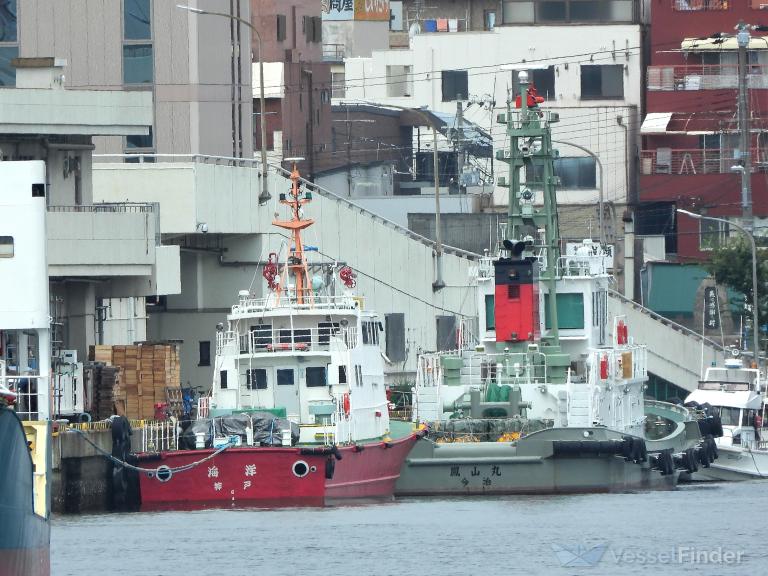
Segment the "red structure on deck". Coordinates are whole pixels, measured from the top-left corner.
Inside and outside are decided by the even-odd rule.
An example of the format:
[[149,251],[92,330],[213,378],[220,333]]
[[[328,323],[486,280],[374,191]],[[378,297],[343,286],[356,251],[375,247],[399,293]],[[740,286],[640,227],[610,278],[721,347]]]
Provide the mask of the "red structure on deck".
[[495,276],[495,330],[497,342],[510,342],[533,341],[537,338],[538,318],[538,293],[537,286],[538,282],[534,259],[513,260],[509,259],[501,259],[494,262]]

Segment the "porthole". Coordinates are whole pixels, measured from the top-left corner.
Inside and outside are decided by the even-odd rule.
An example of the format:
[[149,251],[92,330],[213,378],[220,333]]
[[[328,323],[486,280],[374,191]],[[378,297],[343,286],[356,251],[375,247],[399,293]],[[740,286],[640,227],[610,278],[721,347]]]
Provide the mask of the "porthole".
[[299,460],[294,463],[292,469],[294,475],[299,478],[303,478],[308,474],[310,470],[309,465],[305,461]]

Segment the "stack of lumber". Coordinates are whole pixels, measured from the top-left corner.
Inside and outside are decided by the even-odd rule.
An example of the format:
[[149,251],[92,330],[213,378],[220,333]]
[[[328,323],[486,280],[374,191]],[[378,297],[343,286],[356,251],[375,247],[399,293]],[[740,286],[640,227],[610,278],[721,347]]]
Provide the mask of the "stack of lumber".
[[155,404],[168,403],[168,388],[172,391],[180,390],[180,362],[178,345],[169,343],[141,343],[133,345],[118,345],[106,347],[101,346],[91,347],[91,355],[94,361],[98,355],[101,360],[119,369],[116,392],[113,381],[113,399],[124,400],[125,415],[131,419],[153,419],[155,415]]
[[92,372],[92,391],[91,414],[95,420],[102,420],[108,418],[114,413],[115,405],[124,406],[124,401],[122,389],[120,385],[120,368],[98,364],[91,368]]

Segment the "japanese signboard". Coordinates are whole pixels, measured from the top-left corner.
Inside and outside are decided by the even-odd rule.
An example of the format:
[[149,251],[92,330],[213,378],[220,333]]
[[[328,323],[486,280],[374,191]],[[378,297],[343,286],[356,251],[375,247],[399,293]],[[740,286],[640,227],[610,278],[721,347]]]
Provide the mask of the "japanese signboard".
[[390,21],[390,11],[389,0],[355,0],[355,11],[354,20],[380,21]]
[[324,20],[338,21],[353,20],[378,21],[389,21],[390,17],[390,11],[389,0],[321,0],[322,12],[322,16]]
[[354,20],[354,0],[322,0],[321,4],[322,8],[322,18],[325,20]]
[[704,323],[705,329],[710,329],[715,330],[720,328],[717,291],[716,287],[706,287],[704,293]]

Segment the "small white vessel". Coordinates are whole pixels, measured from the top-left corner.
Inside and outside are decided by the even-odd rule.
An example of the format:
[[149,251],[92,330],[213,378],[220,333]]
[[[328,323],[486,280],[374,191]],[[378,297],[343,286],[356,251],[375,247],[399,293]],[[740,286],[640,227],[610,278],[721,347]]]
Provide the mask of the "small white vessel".
[[723,367],[708,367],[697,389],[686,398],[686,406],[699,407],[720,418],[723,431],[722,437],[715,439],[720,457],[708,468],[702,468],[691,477],[694,479],[727,480],[745,480],[768,477],[768,431],[763,428],[765,408],[764,397],[765,391],[764,376],[758,368],[745,367],[740,358],[728,358]]

